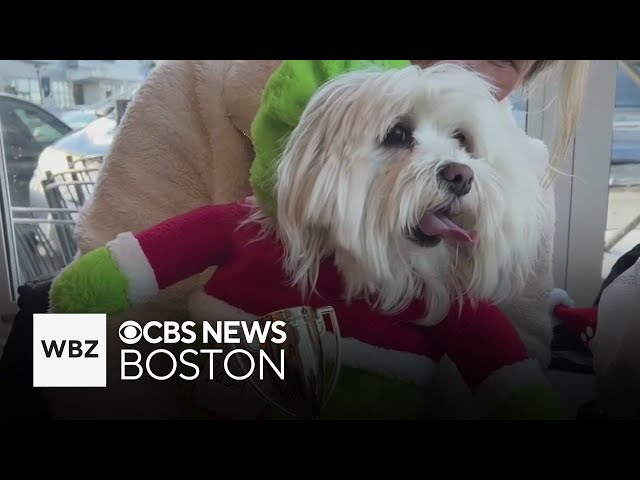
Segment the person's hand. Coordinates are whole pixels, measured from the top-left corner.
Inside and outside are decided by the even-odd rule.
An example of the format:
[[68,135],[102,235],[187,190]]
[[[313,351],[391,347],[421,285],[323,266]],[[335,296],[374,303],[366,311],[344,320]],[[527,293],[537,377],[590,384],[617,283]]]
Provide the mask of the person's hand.
[[608,419],[640,419],[640,357],[638,353],[640,345],[640,261],[621,274],[603,290],[598,307],[598,322],[594,337],[590,344],[593,355],[593,364],[598,382],[598,394]]

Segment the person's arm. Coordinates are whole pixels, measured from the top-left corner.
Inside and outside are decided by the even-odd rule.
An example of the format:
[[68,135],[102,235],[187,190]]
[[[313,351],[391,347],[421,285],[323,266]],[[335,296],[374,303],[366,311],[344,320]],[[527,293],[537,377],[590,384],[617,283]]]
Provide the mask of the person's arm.
[[128,232],[119,234],[115,239],[77,259],[64,269],[54,280],[50,293],[51,311],[55,313],[122,313],[132,306],[150,298],[160,290],[199,273],[211,266],[224,264],[229,254],[232,234],[241,219],[245,208],[238,204],[208,205],[169,219],[141,232],[135,233]]
[[441,323],[431,327],[436,340],[455,364],[472,391],[481,416],[485,418],[506,419],[545,419],[568,418],[566,409],[544,375],[539,362],[528,356],[524,345],[508,318],[496,306],[485,303],[481,303],[474,307],[470,304],[465,303],[460,314],[457,306],[453,307],[447,317]]
[[637,352],[640,341],[640,261],[636,258],[635,262],[628,266],[603,288],[597,305],[582,307],[568,307],[561,305],[555,306],[554,313],[583,343],[592,354],[593,368],[597,379],[599,404],[607,418],[618,419],[640,419],[640,357]]

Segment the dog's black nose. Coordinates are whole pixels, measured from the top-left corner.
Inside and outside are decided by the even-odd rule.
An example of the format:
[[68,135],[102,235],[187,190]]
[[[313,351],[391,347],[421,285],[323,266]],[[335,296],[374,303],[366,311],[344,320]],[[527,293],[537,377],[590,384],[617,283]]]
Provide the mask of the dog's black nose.
[[450,191],[456,195],[461,196],[468,194],[470,192],[474,176],[473,170],[467,165],[456,163],[451,163],[444,166],[440,171],[440,176],[446,183]]

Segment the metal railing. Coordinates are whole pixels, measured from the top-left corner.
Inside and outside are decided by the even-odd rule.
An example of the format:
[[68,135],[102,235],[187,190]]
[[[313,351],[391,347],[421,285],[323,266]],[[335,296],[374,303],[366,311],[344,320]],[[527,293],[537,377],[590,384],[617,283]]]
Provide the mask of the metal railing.
[[54,274],[66,266],[74,259],[78,248],[75,230],[79,210],[92,194],[102,162],[102,157],[93,157],[77,158],[67,157],[69,169],[61,172],[46,172],[46,178],[41,182],[47,207],[11,207],[12,217],[21,283],[43,275]]

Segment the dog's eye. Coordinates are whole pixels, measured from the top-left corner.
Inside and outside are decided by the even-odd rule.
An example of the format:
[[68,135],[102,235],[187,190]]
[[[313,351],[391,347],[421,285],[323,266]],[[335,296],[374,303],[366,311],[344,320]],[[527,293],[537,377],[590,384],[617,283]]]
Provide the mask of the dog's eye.
[[518,66],[517,61],[513,60],[489,60],[490,63],[500,68],[511,67],[515,69],[516,71],[518,70]]
[[454,132],[453,137],[454,139],[458,141],[459,145],[464,148],[468,148],[468,142],[467,137],[464,132],[458,130]]
[[391,128],[387,133],[382,143],[386,146],[400,147],[404,147],[409,148],[413,146],[414,142],[413,134],[412,129],[405,125],[400,123],[398,123]]

